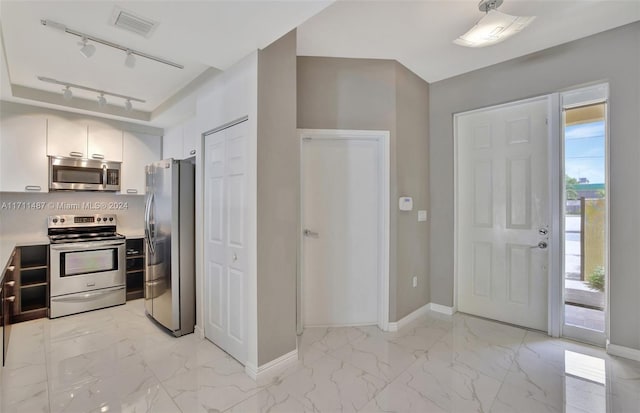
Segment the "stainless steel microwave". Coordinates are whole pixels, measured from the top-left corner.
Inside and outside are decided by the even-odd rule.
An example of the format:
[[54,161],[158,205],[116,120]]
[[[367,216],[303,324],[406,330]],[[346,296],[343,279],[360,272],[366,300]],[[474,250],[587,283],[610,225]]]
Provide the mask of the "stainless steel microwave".
[[120,162],[50,156],[49,159],[49,190],[103,191],[120,191],[121,167]]

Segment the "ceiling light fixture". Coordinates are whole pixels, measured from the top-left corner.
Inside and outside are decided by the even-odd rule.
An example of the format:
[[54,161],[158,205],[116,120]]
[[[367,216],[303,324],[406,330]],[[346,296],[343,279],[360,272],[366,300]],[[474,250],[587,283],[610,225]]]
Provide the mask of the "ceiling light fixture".
[[88,44],[88,39],[85,37],[83,37],[81,42],[77,43],[80,47],[81,45],[80,52],[85,58],[89,58],[94,54],[96,49],[94,45],[90,44]]
[[[83,45],[80,52],[86,57],[90,57],[95,51],[95,46],[87,43],[89,41],[101,44],[124,51],[128,54],[127,59],[131,55],[135,55],[184,70],[184,66],[166,59],[135,50],[128,47],[99,38],[73,29],[69,28],[62,24],[51,20],[42,19],[41,24],[45,26],[49,26],[56,30],[59,30],[79,37],[83,39],[81,45]],[[86,47],[93,50],[87,56],[83,50]]]
[[71,90],[69,86],[65,86],[65,89],[63,89],[63,98],[68,101],[71,100],[73,95]]
[[127,112],[131,112],[133,110],[132,103],[133,101],[143,103],[147,102],[145,100],[97,89],[81,85],[61,81],[46,77],[39,76],[38,79],[44,82],[46,82],[64,86],[63,93],[63,98],[66,100],[72,100],[72,93],[71,88],[79,89],[94,92],[99,94],[98,99],[98,105],[103,109],[107,103],[105,95],[123,99],[125,100],[125,108]]
[[102,93],[97,97],[98,105],[102,108],[104,108],[106,106],[107,102],[105,96],[104,98],[104,93]]
[[136,63],[136,59],[135,57],[130,50],[127,50],[127,54],[125,60],[125,66],[129,68],[134,68]]
[[478,21],[474,27],[454,41],[455,44],[468,47],[483,47],[495,44],[503,41],[509,37],[518,33],[530,24],[536,16],[526,17],[513,16],[497,11],[497,9],[503,2],[503,0],[481,0],[478,6],[479,10],[486,13],[484,17]]

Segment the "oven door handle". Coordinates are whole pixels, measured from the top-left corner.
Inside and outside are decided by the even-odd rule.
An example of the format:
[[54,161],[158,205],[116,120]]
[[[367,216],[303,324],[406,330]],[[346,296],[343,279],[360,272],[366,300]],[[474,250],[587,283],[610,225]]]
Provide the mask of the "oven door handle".
[[123,290],[126,286],[122,286],[117,288],[111,288],[105,291],[100,291],[85,293],[80,295],[75,293],[73,296],[65,297],[67,296],[57,297],[52,297],[50,301],[61,302],[82,302],[91,301],[97,297],[103,296],[109,294]]
[[109,243],[96,242],[94,243],[89,242],[79,243],[74,243],[73,245],[65,244],[51,244],[50,247],[52,250],[59,251],[84,250],[92,248],[101,248],[106,247],[121,246],[125,245],[125,241]]

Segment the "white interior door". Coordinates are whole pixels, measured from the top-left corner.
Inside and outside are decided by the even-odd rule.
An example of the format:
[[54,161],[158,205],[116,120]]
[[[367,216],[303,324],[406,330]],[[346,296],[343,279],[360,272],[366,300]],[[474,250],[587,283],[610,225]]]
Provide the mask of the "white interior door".
[[549,138],[547,97],[457,115],[455,119],[457,152],[457,186],[456,191],[457,223],[457,306],[460,311],[540,330],[547,330],[548,298],[548,256],[550,219],[548,145]]
[[333,326],[374,324],[378,322],[380,234],[383,223],[380,219],[380,202],[382,175],[380,164],[379,144],[376,140],[329,138],[304,138],[302,145],[302,225],[304,232],[302,258],[302,313],[304,326]]
[[247,296],[246,216],[246,161],[247,121],[205,137],[205,187],[204,191],[205,213],[205,221],[204,314],[205,337],[212,341],[242,363],[246,363],[247,353],[247,322],[246,312]]

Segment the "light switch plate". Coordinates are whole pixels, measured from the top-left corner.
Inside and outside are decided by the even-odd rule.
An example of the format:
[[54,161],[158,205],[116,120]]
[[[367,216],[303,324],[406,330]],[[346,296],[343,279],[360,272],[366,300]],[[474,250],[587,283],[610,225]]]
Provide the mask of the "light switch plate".
[[421,222],[426,221],[427,219],[427,211],[425,210],[419,210],[418,213],[418,221]]

